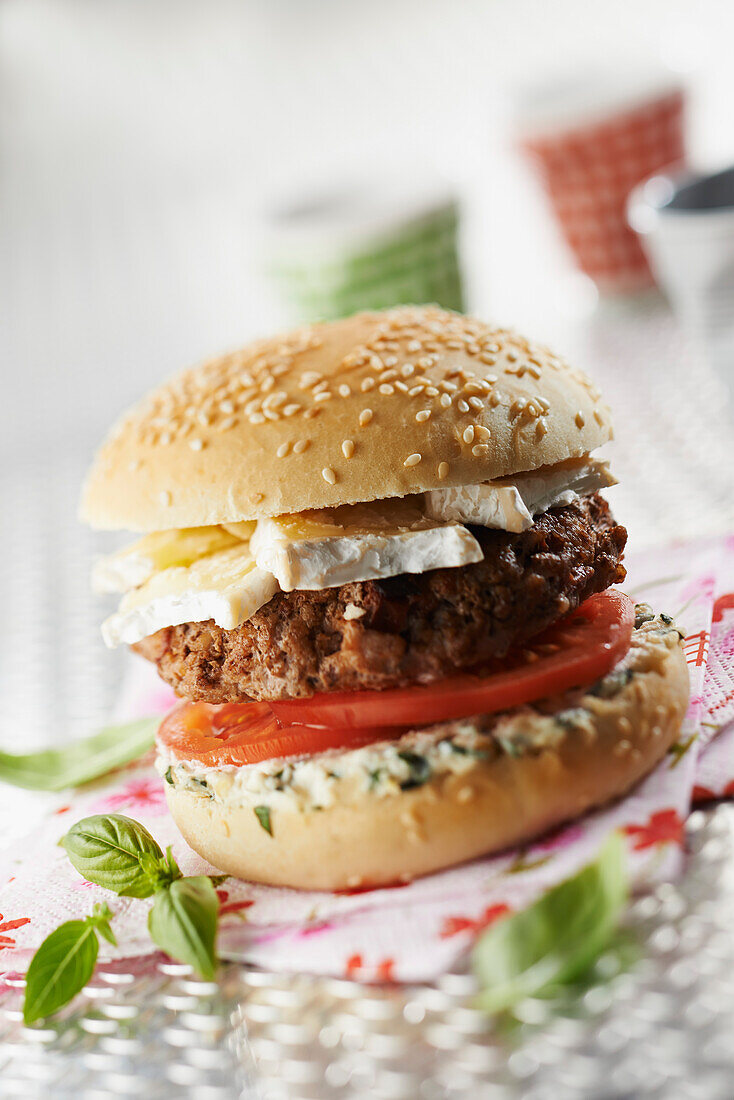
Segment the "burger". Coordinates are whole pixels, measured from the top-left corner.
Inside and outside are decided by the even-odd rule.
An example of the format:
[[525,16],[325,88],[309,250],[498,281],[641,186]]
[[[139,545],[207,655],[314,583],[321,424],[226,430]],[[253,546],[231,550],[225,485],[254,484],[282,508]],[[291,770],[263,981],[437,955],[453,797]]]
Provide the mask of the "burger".
[[137,530],[138,541],[96,563],[95,587],[123,593],[119,608],[102,626],[108,645],[131,644],[183,700],[163,720],[157,740],[157,765],[175,823],[191,847],[223,872],[261,882],[301,888],[353,890],[400,882],[524,842],[625,794],[662,758],[679,732],[689,685],[679,632],[670,618],[623,595],[625,532],[599,492],[615,483],[608,466],[593,453],[611,438],[610,412],[592,383],[558,356],[510,332],[438,308],[407,307],[356,316],[267,339],[181,374],[154,391],[120,421],[102,446],[84,488],[81,515],[97,528]]

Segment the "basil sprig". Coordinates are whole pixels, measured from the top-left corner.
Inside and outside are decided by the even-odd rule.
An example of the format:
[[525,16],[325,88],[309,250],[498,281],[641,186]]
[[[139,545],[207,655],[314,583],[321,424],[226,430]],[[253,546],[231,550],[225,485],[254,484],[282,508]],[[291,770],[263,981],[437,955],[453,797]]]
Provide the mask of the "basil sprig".
[[98,953],[99,935],[114,945],[116,940],[109,923],[113,915],[106,903],[94,905],[93,913],[83,919],[65,922],[47,936],[34,955],[27,973],[23,1012],[24,1022],[28,1024],[54,1013],[70,1001],[87,984],[93,973]]
[[219,903],[212,881],[206,876],[183,877],[169,847],[165,854],[151,834],[139,823],[123,815],[92,815],[73,825],[62,842],[72,864],[86,879],[121,896],[154,899],[148,922],[151,938],[161,949],[179,961],[189,963],[202,977],[211,978],[216,970],[215,944],[217,929]]
[[205,876],[178,878],[166,889],[157,891],[148,919],[148,926],[152,941],[173,958],[192,966],[201,977],[208,979],[214,978],[217,965],[215,946],[218,921],[219,901],[211,880]]
[[491,1013],[509,1009],[524,998],[538,995],[581,977],[609,943],[624,909],[628,894],[623,841],[618,833],[613,833],[604,844],[597,859],[544,894],[529,908],[500,920],[482,934],[473,950],[472,965],[483,989],[477,1001],[480,1007]]
[[160,722],[160,718],[145,718],[121,725],[109,726],[93,736],[78,741],[59,749],[51,749],[25,754],[0,753],[0,780],[12,785],[28,789],[55,791],[82,785],[140,757],[153,746],[156,730]]
[[151,897],[157,890],[170,886],[173,881],[181,877],[181,873],[169,851],[166,856],[151,834],[139,823],[124,815],[93,815],[76,823],[63,838],[62,843],[73,866],[87,880],[119,895],[140,898]]
[[[183,876],[169,847],[165,853],[145,827],[127,816],[114,815],[92,815],[74,824],[61,842],[72,864],[88,881],[120,895],[141,899],[153,897],[153,905],[148,916],[148,926],[152,941],[175,960],[188,964],[204,979],[213,979],[217,968],[216,939],[218,927],[219,903],[214,883],[209,876]],[[27,976],[24,1018],[27,1023],[52,1014],[69,1002],[83,987],[92,975],[98,954],[98,936],[117,943],[108,922],[112,915],[106,904],[95,905],[92,916],[64,923],[46,938],[33,956]]]

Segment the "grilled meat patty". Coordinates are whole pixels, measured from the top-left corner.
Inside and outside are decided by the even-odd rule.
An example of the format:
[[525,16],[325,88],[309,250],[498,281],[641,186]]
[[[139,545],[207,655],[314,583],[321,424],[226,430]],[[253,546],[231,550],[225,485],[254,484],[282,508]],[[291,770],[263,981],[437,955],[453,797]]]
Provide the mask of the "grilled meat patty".
[[225,630],[210,621],[165,628],[133,647],[157,664],[160,675],[185,699],[215,703],[305,697],[315,692],[373,690],[433,681],[506,654],[512,646],[526,641],[593,594],[625,579],[621,561],[627,530],[614,522],[607,503],[597,494],[538,516],[532,528],[518,534],[476,527],[471,529],[483,548],[484,560],[474,564],[314,591],[279,592],[251,618],[233,630]]

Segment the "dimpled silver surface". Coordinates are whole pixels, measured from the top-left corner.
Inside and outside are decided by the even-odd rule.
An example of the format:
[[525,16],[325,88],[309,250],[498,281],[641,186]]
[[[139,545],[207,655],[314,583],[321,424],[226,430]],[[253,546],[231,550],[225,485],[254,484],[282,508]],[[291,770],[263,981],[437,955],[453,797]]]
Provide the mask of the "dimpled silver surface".
[[[429,986],[367,987],[353,982],[264,973],[228,960],[215,984],[197,980],[182,966],[162,963],[102,965],[75,1004],[48,1023],[25,1028],[21,1015],[22,979],[0,996],[0,1096],[72,1098],[173,1097],[320,1100],[369,1097],[414,1100],[558,1100],[653,1098],[730,1100],[734,1091],[734,805],[694,812],[688,824],[689,859],[682,879],[634,901],[625,924],[638,949],[636,960],[618,973],[614,955],[602,957],[586,990],[553,1007],[538,999],[522,1003],[516,1028],[504,1032],[472,1008],[473,978],[459,969]],[[51,464],[42,457],[0,474],[0,505],[5,522],[0,591],[6,629],[0,633],[0,687],[3,695],[2,746],[12,746],[14,729],[24,728],[28,745],[48,743],[50,727],[66,738],[92,730],[109,716],[126,657],[103,650],[97,628],[105,608],[87,589],[91,556],[111,545],[78,526],[74,509],[84,461],[73,457]],[[595,363],[597,379],[612,400],[619,429],[615,469],[623,485],[609,498],[637,544],[678,534],[734,527],[726,406],[720,380],[700,363],[694,367],[662,312],[599,318],[585,334],[586,354],[575,359]],[[44,801],[3,787],[0,822],[4,844],[24,834]]]

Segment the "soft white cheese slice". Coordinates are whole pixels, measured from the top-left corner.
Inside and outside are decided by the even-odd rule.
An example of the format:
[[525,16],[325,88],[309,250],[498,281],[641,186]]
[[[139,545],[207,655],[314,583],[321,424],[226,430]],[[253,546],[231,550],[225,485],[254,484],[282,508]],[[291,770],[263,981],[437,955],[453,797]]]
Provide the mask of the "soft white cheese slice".
[[92,571],[92,587],[96,593],[126,592],[143,584],[156,573],[177,566],[187,566],[200,559],[213,553],[239,545],[250,537],[255,527],[255,522],[233,525],[228,529],[218,526],[197,527],[153,533],[145,536],[133,544],[97,561]]
[[458,486],[426,492],[426,511],[430,516],[443,521],[459,521],[519,533],[533,525],[533,516],[543,513],[552,507],[571,503],[581,496],[615,484],[616,480],[609,471],[608,463],[584,457],[534,471],[480,484]]
[[164,627],[212,619],[224,629],[233,629],[249,618],[277,592],[278,584],[273,574],[258,567],[246,543],[239,542],[237,546],[204,557],[189,566],[172,567],[156,574],[138,588],[123,597],[119,610],[103,623],[102,632],[106,645],[133,644]]
[[406,573],[420,573],[438,568],[463,566],[483,559],[482,551],[477,541],[465,527],[456,523],[445,523],[426,517],[421,498],[366,503],[259,520],[250,545],[259,567],[274,574],[283,590],[315,590]]

